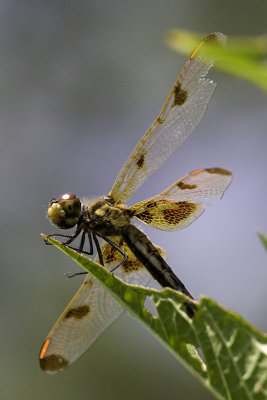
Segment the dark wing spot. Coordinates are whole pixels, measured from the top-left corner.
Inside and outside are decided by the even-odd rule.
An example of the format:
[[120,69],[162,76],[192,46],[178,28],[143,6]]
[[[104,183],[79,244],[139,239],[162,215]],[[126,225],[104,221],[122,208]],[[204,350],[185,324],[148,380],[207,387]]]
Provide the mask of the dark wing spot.
[[182,190],[186,190],[186,189],[190,190],[198,188],[197,187],[197,185],[193,185],[187,184],[181,181],[182,182],[178,182],[177,184],[177,188],[178,187]]
[[78,306],[69,310],[65,316],[65,319],[73,318],[77,319],[81,319],[87,315],[90,311],[90,307],[88,305],[84,305],[82,306]]
[[[116,248],[114,246],[110,245],[107,247],[107,251],[106,252],[108,256],[114,256],[115,251],[116,253]],[[119,246],[121,246],[120,243]]]
[[148,202],[145,206],[147,208],[153,208],[157,206],[157,202],[156,201],[152,201],[152,200]]
[[212,174],[215,173],[213,174],[226,175],[232,175],[232,173],[228,170],[221,168],[207,168],[206,170],[207,172]]
[[172,204],[176,207],[172,209],[166,209],[162,211],[164,219],[168,224],[172,225],[176,225],[183,220],[188,218],[196,209],[198,204],[185,201],[181,202],[179,202]]
[[119,247],[122,247],[124,243],[123,238],[120,238],[118,244]]
[[162,116],[158,116],[157,121],[159,124],[163,124],[164,123],[164,119],[162,118],[160,117]]
[[[104,248],[103,255],[104,263],[107,264],[115,263],[119,263],[120,259],[120,255],[115,247],[111,245],[106,245]],[[115,242],[119,247],[123,247],[124,243],[122,238],[120,238],[119,237],[118,242],[116,238]]]
[[44,357],[39,359],[40,366],[43,371],[52,372],[56,372],[61,370],[67,367],[69,363],[65,358],[57,354],[52,354],[48,356],[46,356]]
[[218,37],[219,36],[215,33],[212,33],[206,37],[205,41],[208,42],[219,42]]
[[178,82],[174,89],[174,100],[172,106],[172,107],[182,105],[184,104],[187,98],[187,91],[183,89],[182,90],[181,84],[182,83]]
[[153,218],[153,217],[148,210],[146,210],[140,213],[135,215],[135,217],[136,217],[145,222],[149,224],[150,223],[152,222]]
[[145,158],[144,154],[142,154],[137,161],[136,164],[138,168],[142,168],[144,164]]
[[121,266],[122,269],[124,273],[130,273],[134,272],[139,271],[139,270],[144,268],[143,265],[136,260],[130,259],[128,257],[128,260],[124,262]]
[[116,248],[110,245],[107,250],[103,253],[104,262],[105,264],[109,264],[117,260],[118,258],[116,254]]

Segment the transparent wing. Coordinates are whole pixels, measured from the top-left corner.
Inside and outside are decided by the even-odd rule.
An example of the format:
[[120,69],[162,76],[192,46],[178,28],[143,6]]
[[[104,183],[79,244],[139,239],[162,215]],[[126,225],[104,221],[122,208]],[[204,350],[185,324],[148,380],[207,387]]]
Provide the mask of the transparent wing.
[[205,204],[196,202],[195,200],[206,199],[213,197],[220,199],[231,182],[232,178],[231,172],[225,169],[219,168],[207,168],[194,171],[184,177],[176,182],[160,194],[152,198],[145,200],[129,208],[134,212],[134,216],[143,222],[150,225],[155,228],[167,231],[172,231],[182,229],[190,224],[202,214],[205,208]]
[[[40,352],[40,366],[46,372],[52,374],[64,369],[80,357],[91,345],[111,323],[117,319],[124,310],[117,301],[91,276],[87,274],[84,282],[55,324],[49,333],[44,343]],[[143,266],[137,260],[121,239],[112,238],[112,240],[126,252],[128,256],[128,260],[114,272],[115,275],[130,284],[141,285],[146,286],[151,279],[151,276]],[[108,244],[102,244],[101,249],[106,266],[109,270],[119,263],[122,256],[113,247]],[[166,257],[164,250],[158,248],[162,255]]]
[[191,55],[187,61],[173,87],[159,115],[138,143],[129,156],[118,175],[109,194],[114,199],[116,203],[125,203],[150,175],[155,172],[188,137],[199,123],[205,112],[217,84],[205,77],[213,64],[213,59],[203,55],[202,50],[204,44],[210,40],[224,42],[226,38],[220,33],[213,33],[201,41],[199,45]]

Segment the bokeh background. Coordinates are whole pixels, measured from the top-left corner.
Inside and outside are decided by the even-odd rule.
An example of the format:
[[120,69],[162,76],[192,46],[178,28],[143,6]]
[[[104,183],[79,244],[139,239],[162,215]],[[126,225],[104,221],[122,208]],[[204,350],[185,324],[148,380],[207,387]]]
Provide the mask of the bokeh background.
[[[38,367],[39,348],[50,328],[80,285],[80,278],[65,280],[64,272],[78,269],[58,250],[44,245],[39,232],[51,233],[53,229],[45,218],[47,204],[51,197],[68,191],[94,198],[108,192],[120,167],[139,138],[158,113],[186,58],[168,50],[162,38],[170,28],[184,28],[207,33],[218,31],[231,35],[262,34],[266,29],[267,10],[265,1],[164,0],[66,1],[1,0],[0,5],[0,117],[1,259],[0,300],[1,323],[0,336],[1,349],[0,366],[1,398],[6,399],[139,399],[212,399],[211,395],[141,326],[126,313],[112,325],[80,360],[64,372],[54,376],[45,375]],[[239,313],[260,330],[266,330],[266,274],[267,256],[256,234],[257,229],[267,232],[266,203],[266,172],[267,126],[266,95],[248,83],[212,70],[211,76],[219,83],[207,113],[199,126],[183,146],[135,195],[131,204],[157,193],[188,172],[203,167],[224,167],[233,170],[234,180],[222,201],[214,201],[202,217],[184,231],[168,233],[146,228],[149,238],[168,251],[170,264],[197,299],[202,294],[209,295],[226,307]]]

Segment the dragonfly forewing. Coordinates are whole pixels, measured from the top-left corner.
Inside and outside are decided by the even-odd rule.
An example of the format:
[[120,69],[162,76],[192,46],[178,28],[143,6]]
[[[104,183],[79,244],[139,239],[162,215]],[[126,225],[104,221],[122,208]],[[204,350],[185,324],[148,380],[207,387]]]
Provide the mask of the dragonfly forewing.
[[[40,366],[44,371],[52,374],[64,369],[75,361],[86,351],[108,326],[118,318],[123,311],[122,307],[104,288],[100,283],[91,276],[88,273],[82,285],[48,334],[40,353]],[[152,278],[144,266],[139,263],[134,256],[121,239],[117,240],[113,237],[113,241],[121,247],[128,254],[128,259],[122,266],[115,270],[114,274],[125,282],[130,284],[146,286]],[[120,261],[122,256],[108,244],[102,244],[101,248],[106,267],[110,270]],[[158,248],[161,254],[166,258],[166,253],[162,249]]]

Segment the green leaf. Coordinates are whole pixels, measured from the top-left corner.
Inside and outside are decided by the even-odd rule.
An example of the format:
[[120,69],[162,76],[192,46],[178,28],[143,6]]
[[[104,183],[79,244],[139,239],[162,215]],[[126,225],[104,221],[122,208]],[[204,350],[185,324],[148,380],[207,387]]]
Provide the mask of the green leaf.
[[[210,44],[206,43],[204,51],[209,55],[213,55],[216,60],[215,67],[223,71],[238,77],[249,81],[261,88],[262,90],[267,91],[267,35],[263,35],[259,36],[253,37],[248,36],[244,37],[229,37],[225,48],[214,43]],[[187,55],[191,51],[195,48],[205,35],[206,34],[198,34],[183,30],[172,30],[167,33],[165,40],[168,46],[172,49],[176,51]]]
[[[263,400],[267,398],[267,337],[250,325],[238,315],[223,308],[210,298],[202,297],[199,303],[193,302],[197,307],[196,315],[191,319],[186,313],[184,307],[184,301],[192,301],[180,293],[168,288],[161,291],[147,288],[128,285],[111,274],[103,267],[63,245],[55,240],[42,235],[46,239],[68,255],[88,272],[93,275],[118,302],[135,318],[147,328],[201,383],[219,399],[244,400],[248,399]],[[148,297],[153,302],[157,314],[153,315],[143,304]],[[198,353],[197,348],[201,349],[203,361]]]
[[258,231],[258,235],[262,242],[262,243],[266,250],[267,252],[267,238],[263,233],[259,232]]

